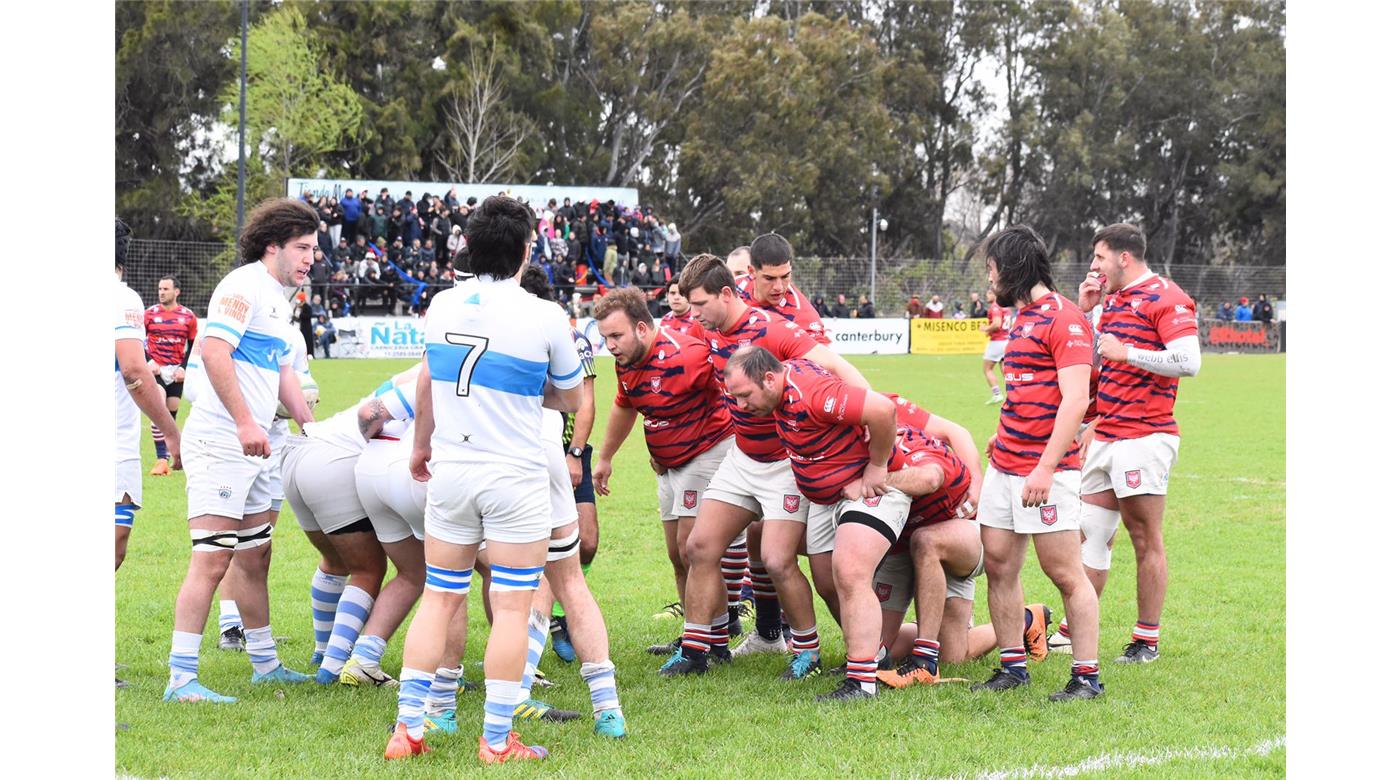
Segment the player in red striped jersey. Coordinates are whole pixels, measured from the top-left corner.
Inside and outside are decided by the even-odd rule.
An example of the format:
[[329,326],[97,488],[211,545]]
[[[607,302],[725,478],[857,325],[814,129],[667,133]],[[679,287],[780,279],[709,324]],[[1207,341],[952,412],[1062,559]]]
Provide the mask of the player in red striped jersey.
[[[784,677],[793,680],[819,672],[819,643],[810,587],[795,558],[804,540],[819,591],[825,587],[820,578],[830,576],[830,550],[811,538],[807,524],[808,507],[771,417],[744,410],[729,392],[722,395],[733,419],[737,442],[716,472],[702,500],[695,527],[686,544],[689,561],[685,603],[686,624],[681,648],[660,670],[664,676],[705,672],[708,652],[721,658],[728,657],[720,558],[732,539],[756,520],[765,520],[762,559],[776,586],[793,633],[794,653]],[[751,344],[765,347],[781,359],[807,358],[859,388],[869,385],[848,362],[817,342],[798,325],[746,304],[738,294],[732,274],[718,257],[702,254],[691,260],[680,276],[680,286],[706,330],[716,378],[722,382],[722,368],[737,348]]]
[[983,245],[989,279],[998,305],[1017,307],[1016,324],[1008,343],[1004,365],[1008,394],[990,450],[990,464],[980,496],[978,514],[985,554],[990,612],[1001,651],[1001,667],[990,680],[973,690],[1005,691],[1029,683],[1023,634],[1023,598],[1020,577],[1028,537],[1034,538],[1038,563],[1060,591],[1073,631],[1074,660],[1069,684],[1051,700],[1092,698],[1101,694],[1097,657],[1098,600],[1079,560],[1080,459],[1075,437],[1088,404],[1088,386],[1093,358],[1091,326],[1078,307],[1055,291],[1046,247],[1034,230],[1021,224],[998,232]]
[[[158,386],[163,389],[167,408],[173,418],[177,416],[182,397],[186,369],[198,329],[196,314],[178,302],[180,290],[174,276],[163,276],[159,281],[157,290],[159,303],[146,309],[144,315],[148,364]],[[153,422],[150,429],[156,452],[156,462],[150,472],[150,476],[164,476],[170,473],[165,436]]]
[[775,434],[790,457],[797,485],[812,506],[808,530],[825,527],[833,539],[832,565],[839,597],[841,626],[847,646],[846,677],[835,691],[818,697],[819,702],[872,698],[876,693],[875,676],[881,629],[881,612],[871,581],[878,564],[900,535],[907,520],[912,497],[885,484],[897,441],[896,406],[889,398],[867,388],[850,385],[811,361],[799,359],[784,362],[758,344],[737,350],[725,366],[725,384],[741,408],[758,415],[772,414]]
[[1003,359],[1012,324],[1012,310],[997,304],[990,289],[987,293],[988,301],[988,324],[980,328],[990,338],[983,356],[983,370],[984,376],[992,391],[992,397],[985,403],[989,405],[1003,403],[1001,386],[993,370]]
[[774,312],[809,332],[818,343],[827,345],[831,343],[818,312],[806,297],[797,289],[792,280],[792,267],[793,251],[789,242],[775,232],[756,237],[750,246],[737,249],[729,257],[741,256],[747,259],[748,267],[742,271],[734,271],[737,289],[744,300],[754,306]]
[[1173,412],[1180,377],[1197,375],[1201,362],[1195,302],[1178,286],[1151,271],[1146,262],[1146,239],[1139,227],[1120,222],[1101,229],[1094,235],[1092,268],[1079,289],[1079,307],[1087,312],[1100,305],[1098,353],[1102,359],[1096,404],[1099,417],[1083,470],[1084,532],[1083,560],[1097,589],[1102,592],[1111,559],[1110,545],[1120,517],[1132,540],[1137,560],[1137,622],[1119,663],[1148,663],[1158,658],[1158,641],[1167,580],[1167,564],[1162,531],[1169,473],[1177,458],[1180,438]]
[[653,469],[657,472],[659,502],[667,551],[673,567],[678,597],[683,603],[686,594],[687,562],[684,552],[704,490],[733,443],[734,428],[711,367],[710,348],[705,342],[654,324],[642,293],[630,287],[608,294],[593,312],[608,350],[616,358],[618,387],[593,476],[598,493],[609,496],[612,460],[640,415]]
[[658,328],[665,329],[697,339],[703,340],[704,327],[695,319],[689,300],[679,293],[678,278],[673,278],[667,285],[667,302],[670,309],[660,320]]

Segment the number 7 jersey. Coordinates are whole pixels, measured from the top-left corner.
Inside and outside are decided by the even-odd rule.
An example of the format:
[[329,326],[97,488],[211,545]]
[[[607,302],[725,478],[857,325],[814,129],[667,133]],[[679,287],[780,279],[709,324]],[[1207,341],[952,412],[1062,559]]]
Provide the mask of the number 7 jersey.
[[582,383],[584,374],[568,321],[561,307],[524,292],[513,279],[498,281],[476,276],[436,295],[424,320],[426,355],[430,372],[434,429],[432,436],[432,462],[509,463],[529,469],[546,469],[541,431],[543,390],[547,381],[566,391]]

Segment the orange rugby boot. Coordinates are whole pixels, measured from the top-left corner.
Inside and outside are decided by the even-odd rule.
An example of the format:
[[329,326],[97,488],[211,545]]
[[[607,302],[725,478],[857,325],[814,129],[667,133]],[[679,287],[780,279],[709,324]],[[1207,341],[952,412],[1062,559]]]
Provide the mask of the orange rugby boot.
[[510,731],[505,748],[498,752],[491,749],[484,736],[479,738],[479,758],[483,764],[495,764],[513,761],[536,761],[544,759],[549,753],[543,746],[526,746],[520,740],[520,735],[516,732]]
[[150,476],[168,476],[171,472],[168,461],[169,460],[163,458],[161,459],[157,459],[153,467],[149,473]]
[[386,747],[384,756],[386,760],[392,760],[412,757],[426,753],[432,750],[425,743],[423,739],[413,739],[408,733],[406,725],[402,723],[397,723]]
[[898,669],[877,671],[876,677],[879,682],[889,687],[900,689],[917,685],[935,685],[941,681],[936,665],[930,670],[928,661],[911,656],[902,663]]
[[1030,622],[1024,633],[1024,637],[1027,654],[1034,661],[1043,661],[1049,654],[1047,627],[1051,624],[1052,610],[1044,604],[1032,604],[1025,607],[1030,616]]

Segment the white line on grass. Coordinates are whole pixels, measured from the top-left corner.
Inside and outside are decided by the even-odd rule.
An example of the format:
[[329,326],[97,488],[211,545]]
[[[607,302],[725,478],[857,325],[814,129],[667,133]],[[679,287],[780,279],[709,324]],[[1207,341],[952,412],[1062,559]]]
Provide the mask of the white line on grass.
[[1286,487],[1286,482],[1282,480],[1272,480],[1247,477],[1229,477],[1211,476],[1187,473],[1172,474],[1172,479],[1186,479],[1216,482],[1228,482],[1271,487]]
[[1231,760],[1255,756],[1265,756],[1284,746],[1286,737],[1279,736],[1246,748],[1215,747],[1211,748],[1165,749],[1141,753],[1108,753],[1070,765],[1057,767],[1036,765],[1024,768],[981,773],[975,776],[979,780],[1019,780],[1033,778],[1061,778],[1114,769],[1124,769],[1155,765],[1177,760]]

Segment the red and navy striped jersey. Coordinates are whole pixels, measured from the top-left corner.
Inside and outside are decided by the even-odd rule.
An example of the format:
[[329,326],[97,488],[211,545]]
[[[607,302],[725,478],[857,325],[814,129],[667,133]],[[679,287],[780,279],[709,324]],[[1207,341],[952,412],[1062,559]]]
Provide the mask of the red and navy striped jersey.
[[994,342],[1008,340],[1010,331],[1012,327],[1012,320],[1013,310],[1008,307],[1002,307],[993,301],[988,308],[988,319],[1001,318],[1000,326],[989,333],[989,341]]
[[[1104,360],[1101,369],[1096,401],[1100,420],[1095,432],[1096,440],[1106,441],[1147,436],[1153,433],[1180,434],[1173,413],[1179,382],[1179,378],[1162,376],[1123,362]],[[1197,334],[1196,304],[1180,287],[1154,274],[1105,298],[1098,332],[1114,335],[1126,345],[1152,351],[1163,351],[1172,340]]]
[[188,346],[196,339],[198,327],[196,315],[182,304],[169,311],[158,304],[146,309],[144,316],[146,335],[146,351],[157,365],[184,365]]
[[[943,474],[943,483],[939,490],[926,495],[914,496],[908,516],[910,527],[955,519],[958,508],[967,500],[971,482],[971,475],[966,465],[946,442],[927,436],[921,427],[907,425],[901,420],[897,426],[896,446],[888,468],[890,472],[933,464],[938,466]],[[927,421],[927,411],[922,415]]]
[[777,305],[753,297],[754,283],[752,275],[746,274],[736,275],[736,287],[741,297],[751,305],[777,313],[807,331],[819,344],[830,345],[831,341],[818,312],[800,291],[794,285],[789,285],[788,289]]
[[[1058,370],[1072,365],[1093,365],[1092,327],[1079,307],[1053,291],[1018,311],[1003,363],[1006,394],[991,455],[991,465],[1004,473],[1025,477],[1035,468],[1053,431],[1055,417],[1062,400],[1058,382]],[[1081,467],[1078,445],[1072,442],[1055,470],[1075,470]]]
[[814,362],[799,359],[786,361],[782,397],[774,413],[777,433],[789,457],[798,488],[813,504],[830,505],[840,500],[843,487],[860,478],[869,460],[869,451],[861,418],[866,396],[865,389],[846,384]]
[[676,333],[680,333],[704,341],[704,327],[695,319],[693,309],[684,316],[678,316],[673,312],[668,311],[660,320],[660,327]]
[[617,365],[618,391],[615,401],[617,406],[635,409],[642,415],[645,439],[650,453],[658,463],[668,468],[681,467],[734,433],[729,411],[720,399],[721,389],[711,368],[711,353],[705,342],[660,328],[650,351],[638,365],[625,367]]
[[818,345],[812,337],[794,323],[772,316],[764,310],[749,307],[727,334],[706,329],[705,337],[710,346],[714,376],[729,409],[736,433],[736,445],[749,457],[760,462],[774,462],[786,459],[788,455],[774,428],[772,415],[759,416],[739,409],[735,400],[724,388],[723,372],[729,358],[738,348],[751,344],[764,347],[781,361],[801,358]]

